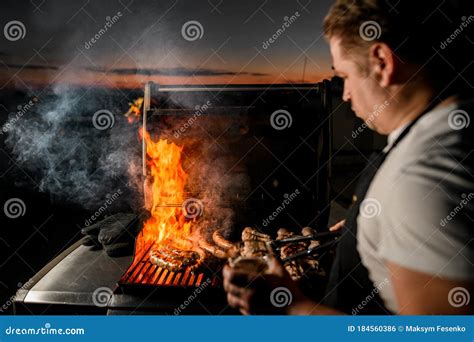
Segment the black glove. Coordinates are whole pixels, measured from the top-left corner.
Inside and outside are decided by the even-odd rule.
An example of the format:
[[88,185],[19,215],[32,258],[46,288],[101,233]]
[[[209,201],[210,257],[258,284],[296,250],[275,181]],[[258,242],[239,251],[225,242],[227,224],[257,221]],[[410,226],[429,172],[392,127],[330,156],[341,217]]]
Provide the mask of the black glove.
[[108,217],[103,220],[81,230],[82,234],[86,235],[87,239],[84,240],[83,245],[91,246],[91,249],[98,249],[103,248],[110,257],[130,255],[133,254],[134,244],[138,229],[138,217],[134,214],[119,213]]

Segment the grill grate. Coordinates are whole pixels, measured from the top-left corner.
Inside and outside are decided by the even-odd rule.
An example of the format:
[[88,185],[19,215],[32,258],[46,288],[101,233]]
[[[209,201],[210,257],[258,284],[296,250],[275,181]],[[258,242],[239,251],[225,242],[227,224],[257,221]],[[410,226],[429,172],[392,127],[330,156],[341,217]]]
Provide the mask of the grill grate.
[[[196,287],[200,286],[203,280],[207,279],[206,272],[193,273],[189,267],[177,272],[173,272],[158,266],[150,262],[148,257],[152,244],[141,255],[136,257],[131,265],[119,281],[119,285],[142,285],[157,286],[180,287]],[[210,285],[214,287],[218,286],[219,282],[218,278],[210,274],[208,278],[212,279]]]

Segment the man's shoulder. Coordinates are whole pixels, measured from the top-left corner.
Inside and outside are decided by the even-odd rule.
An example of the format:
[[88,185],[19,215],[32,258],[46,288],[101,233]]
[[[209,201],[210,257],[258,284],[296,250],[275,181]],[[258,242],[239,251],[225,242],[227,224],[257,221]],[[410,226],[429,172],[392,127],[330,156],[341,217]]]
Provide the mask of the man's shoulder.
[[465,174],[471,178],[474,174],[474,124],[471,119],[474,112],[474,99],[433,111],[427,114],[419,120],[401,143],[394,150],[388,158],[387,163],[394,172],[393,177],[399,177],[403,174],[415,173],[422,177],[443,178],[452,173],[459,175]]

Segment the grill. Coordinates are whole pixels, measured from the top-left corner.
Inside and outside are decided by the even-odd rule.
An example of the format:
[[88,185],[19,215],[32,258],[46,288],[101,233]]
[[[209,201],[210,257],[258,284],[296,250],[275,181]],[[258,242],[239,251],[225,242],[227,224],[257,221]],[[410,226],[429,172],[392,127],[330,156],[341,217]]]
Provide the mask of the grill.
[[[317,119],[323,118],[327,112],[328,103],[327,83],[297,87],[289,86],[269,86],[251,87],[245,86],[223,87],[214,86],[196,87],[161,87],[149,81],[144,88],[142,123],[142,136],[151,133],[186,146],[186,142],[201,136],[211,138],[208,143],[214,143],[218,139],[237,153],[235,172],[245,172],[245,168],[258,172],[261,168],[260,164],[266,161],[261,152],[253,153],[254,141],[250,135],[268,137],[274,147],[284,131],[272,137],[273,130],[270,126],[268,110],[264,110],[265,94],[273,102],[272,94],[285,93],[291,97],[296,93],[316,93],[321,100],[303,110],[295,120],[302,126]],[[126,291],[135,286],[142,287],[199,287],[203,280],[210,278],[214,287],[219,286],[219,280],[213,277],[213,271],[194,273],[187,268],[174,272],[162,268],[150,262],[149,255],[152,245],[143,251],[135,250],[136,255],[132,264],[119,281],[119,285]],[[308,143],[315,151],[319,148],[320,158],[307,169],[316,171],[316,176],[309,186],[296,210],[300,209],[298,215],[305,211],[322,212],[327,202],[324,194],[327,167],[319,164],[328,157],[329,140],[328,135],[329,123],[323,123],[315,138]],[[261,221],[260,212],[269,213],[278,207],[270,198],[281,197],[271,186],[266,189],[262,186],[256,194],[240,193],[229,194],[225,199],[226,205],[241,217],[252,217],[250,221],[237,224],[234,228],[234,238],[240,235],[240,228]],[[171,134],[171,127],[181,126],[175,122],[186,123],[187,118],[192,118],[196,107],[203,103],[213,103],[199,119],[196,125],[188,125],[187,129],[176,137]],[[150,172],[147,167],[147,146],[144,138],[142,144],[142,175],[145,184]],[[203,127],[212,127],[215,120],[222,124],[216,132],[199,129]],[[254,176],[254,183],[261,183],[268,170]],[[317,115],[304,117],[305,111],[309,113],[315,109]],[[243,126],[254,134],[242,134],[241,130]],[[281,181],[287,184],[290,176],[286,175]],[[325,215],[320,215],[319,222],[325,222]],[[290,175],[299,170],[289,170]],[[239,147],[244,153],[238,154]],[[274,106],[280,105],[277,101]],[[324,144],[319,143],[326,140]]]
[[136,256],[134,261],[128,270],[121,278],[118,283],[123,288],[134,286],[157,286],[180,287],[199,287],[204,280],[211,279],[211,287],[218,287],[220,281],[213,274],[211,271],[196,273],[191,272],[189,268],[181,270],[177,272],[173,272],[158,266],[150,262],[148,256],[152,246],[150,246],[144,252]]
[[[301,189],[301,194],[285,210],[273,223],[285,227],[295,226],[296,217],[300,226],[326,227],[329,213],[328,188],[328,178],[330,173],[331,123],[329,116],[333,96],[340,97],[339,90],[329,81],[311,85],[267,85],[251,86],[159,87],[148,84],[145,89],[143,125],[147,131],[156,133],[169,118],[192,116],[194,107],[212,99],[213,106],[200,120],[215,120],[229,123],[226,133],[218,137],[249,153],[242,153],[231,172],[246,172],[251,182],[252,193],[229,193],[229,199],[221,204],[233,209],[235,214],[230,240],[238,241],[242,228],[260,223],[278,207],[285,195],[300,186],[298,180],[306,181],[306,187]],[[189,268],[172,272],[157,266],[149,261],[150,246],[132,257],[109,258],[103,251],[90,250],[78,241],[48,264],[29,281],[30,287],[18,291],[14,305],[15,312],[22,314],[149,314],[173,314],[174,310],[188,299],[193,298],[197,289],[207,285],[206,290],[187,306],[185,314],[221,314],[229,312],[220,277],[222,263],[199,268],[192,272]],[[276,130],[269,125],[270,114],[279,109],[285,109],[293,114],[293,125],[285,130]],[[94,291],[105,286],[114,293],[105,306],[94,305],[93,298]],[[237,119],[242,117],[246,119],[243,129]],[[194,135],[193,130],[189,128],[183,136]],[[264,232],[274,233],[260,226]],[[308,137],[302,144],[301,136]],[[143,178],[147,176],[144,167]]]

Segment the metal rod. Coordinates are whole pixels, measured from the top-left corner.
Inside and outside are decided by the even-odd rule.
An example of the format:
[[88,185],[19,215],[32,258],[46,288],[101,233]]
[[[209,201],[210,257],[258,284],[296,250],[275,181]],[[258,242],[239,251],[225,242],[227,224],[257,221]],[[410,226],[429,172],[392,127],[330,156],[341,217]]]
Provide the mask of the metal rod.
[[146,158],[146,145],[145,136],[147,132],[147,115],[151,105],[151,94],[152,82],[148,82],[145,84],[144,93],[143,109],[142,120],[142,172],[143,176],[147,177]]
[[305,55],[303,70],[302,79],[302,83],[304,83],[306,68],[307,61],[307,57]]
[[338,240],[331,240],[319,246],[309,249],[303,251],[298,253],[296,253],[281,260],[282,264],[299,258],[310,256],[319,252],[330,248],[334,245],[337,244]]
[[277,249],[281,247],[281,245],[294,243],[306,241],[311,240],[317,240],[328,237],[338,237],[341,233],[337,231],[335,232],[326,232],[318,233],[313,235],[303,236],[292,237],[280,240],[274,240],[273,239],[272,244],[276,245]]
[[270,91],[293,90],[314,90],[319,91],[319,84],[315,84],[310,86],[306,84],[303,86],[297,86],[299,85],[291,86],[286,85],[278,86],[271,86],[267,85],[255,86],[243,86],[241,87],[233,85],[228,87],[224,86],[214,86],[192,87],[172,86],[168,87],[164,86],[161,86],[159,92],[194,92],[198,91],[207,92],[216,92],[239,91],[263,91],[261,90]]

